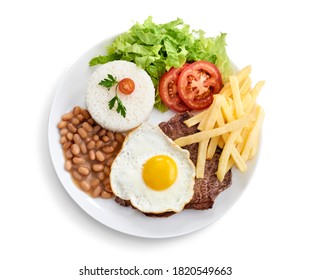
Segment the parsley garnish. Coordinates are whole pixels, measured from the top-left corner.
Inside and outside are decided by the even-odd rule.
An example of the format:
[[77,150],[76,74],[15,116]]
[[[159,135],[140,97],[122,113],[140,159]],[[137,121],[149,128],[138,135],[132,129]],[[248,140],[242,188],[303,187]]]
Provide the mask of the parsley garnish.
[[121,100],[117,95],[116,93],[116,96],[109,101],[108,105],[110,110],[114,107],[115,102],[117,101],[117,107],[116,111],[122,115],[125,119],[126,115],[126,109],[124,105],[123,105]]
[[109,91],[112,86],[116,85],[115,97],[114,97],[108,102],[108,106],[110,110],[114,107],[114,106],[117,101],[117,107],[116,111],[121,114],[121,116],[125,118],[126,116],[126,109],[121,100],[118,96],[117,94],[118,84],[119,83],[116,78],[117,77],[114,77],[110,74],[108,74],[108,78],[106,78],[98,83],[100,85],[108,89]]
[[107,88],[109,91],[111,87],[118,83],[118,80],[117,82],[116,77],[114,77],[110,74],[108,74],[108,78],[106,78],[103,80],[99,82],[99,86],[100,85]]

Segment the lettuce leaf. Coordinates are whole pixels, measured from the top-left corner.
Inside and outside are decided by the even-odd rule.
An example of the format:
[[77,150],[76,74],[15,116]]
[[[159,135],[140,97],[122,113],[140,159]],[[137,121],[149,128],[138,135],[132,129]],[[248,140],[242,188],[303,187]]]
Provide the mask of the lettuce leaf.
[[128,31],[119,35],[112,44],[106,47],[107,55],[100,55],[90,60],[89,65],[93,66],[115,60],[125,60],[134,62],[139,67],[145,70],[151,77],[156,90],[155,103],[155,107],[161,111],[167,110],[160,98],[158,94],[158,85],[160,77],[172,67],[180,68],[186,62],[191,62],[201,60],[206,60],[215,64],[220,70],[224,83],[228,80],[233,71],[231,63],[226,51],[226,34],[222,32],[219,36],[213,37],[206,37],[204,31],[191,31],[189,25],[185,24],[182,19],[178,18],[176,20],[163,24],[155,24],[150,16],[145,20],[143,24],[137,23],[132,26]]

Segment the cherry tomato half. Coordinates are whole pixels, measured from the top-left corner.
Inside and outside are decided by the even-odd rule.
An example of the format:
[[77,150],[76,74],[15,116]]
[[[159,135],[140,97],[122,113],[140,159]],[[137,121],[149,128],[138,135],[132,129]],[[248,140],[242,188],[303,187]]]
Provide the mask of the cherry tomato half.
[[222,86],[222,81],[221,74],[218,69],[215,65],[209,62],[205,61],[198,61],[191,64],[180,73],[177,84],[178,85],[177,89],[180,97],[186,105],[192,109],[196,110],[200,110],[208,107],[212,104],[213,100],[213,94],[217,93],[221,90]]
[[160,78],[159,85],[159,93],[162,100],[166,106],[175,111],[180,112],[184,112],[190,110],[191,110],[182,100],[179,96],[177,89],[177,83],[179,75],[189,64],[185,63],[182,67],[178,68],[173,67]]
[[135,84],[133,80],[129,78],[125,78],[121,80],[118,84],[118,88],[121,93],[126,94],[131,94],[135,89]]

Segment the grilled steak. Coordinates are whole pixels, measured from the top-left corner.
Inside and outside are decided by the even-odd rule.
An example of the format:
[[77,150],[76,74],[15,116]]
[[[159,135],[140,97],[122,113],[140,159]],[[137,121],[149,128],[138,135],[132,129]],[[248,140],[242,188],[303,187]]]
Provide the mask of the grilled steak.
[[[231,185],[232,174],[230,169],[227,173],[223,181],[221,182],[217,179],[216,172],[218,168],[218,162],[221,152],[218,148],[213,158],[206,162],[204,178],[199,179],[195,177],[194,194],[192,199],[185,207],[185,209],[189,209],[202,210],[212,208],[215,200],[219,193],[220,193]],[[188,113],[178,113],[168,121],[160,123],[159,126],[165,134],[173,140],[183,136],[186,136],[197,132],[197,126],[187,127],[183,122],[192,116]],[[183,147],[183,148],[188,150],[190,153],[190,158],[195,165],[196,165],[198,153],[198,144],[196,143]],[[131,206],[130,202],[117,197],[115,200],[119,204],[123,206]],[[175,213],[173,212],[166,212],[168,213],[156,214],[146,214],[149,216],[166,217]]]
[[[227,172],[223,181],[221,182],[217,179],[216,172],[218,168],[218,162],[221,152],[218,148],[212,160],[208,160],[205,165],[205,169],[204,178],[199,179],[195,177],[194,194],[192,200],[186,205],[185,209],[193,209],[200,210],[212,208],[215,200],[219,193],[220,193],[231,185],[232,175],[231,170]],[[169,137],[174,140],[180,137],[189,135],[197,132],[197,126],[193,126],[189,128],[183,122],[192,116],[188,113],[181,113],[177,114],[167,122],[163,122],[159,124],[159,126],[165,134]],[[184,147],[186,149],[190,152],[190,157],[194,164],[196,165],[198,153],[198,145],[199,144],[195,143]]]

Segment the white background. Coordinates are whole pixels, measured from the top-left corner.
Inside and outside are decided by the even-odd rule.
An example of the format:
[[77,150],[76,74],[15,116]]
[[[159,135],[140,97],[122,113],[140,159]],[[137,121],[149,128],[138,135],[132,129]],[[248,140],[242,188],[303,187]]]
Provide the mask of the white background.
[[[104,277],[83,277],[78,275],[78,270],[84,266],[92,268],[99,266],[110,268],[120,267],[129,268],[135,265],[141,268],[156,268],[171,269],[175,266],[232,266],[233,275],[225,277],[184,277],[193,279],[310,279],[311,232],[310,227],[311,200],[310,165],[310,82],[311,48],[309,27],[311,23],[307,1],[208,1],[204,0],[190,1],[36,1],[0,1],[0,37],[1,116],[0,205],[1,224],[0,252],[1,258],[0,279],[104,279]],[[80,55],[103,39],[129,29],[134,22],[142,22],[150,14],[156,23],[163,23],[180,17],[195,29],[204,29],[211,37],[221,32],[227,32],[228,54],[239,67],[251,64],[253,68],[252,78],[255,82],[262,79],[267,81],[258,102],[264,107],[266,112],[260,161],[254,176],[244,195],[226,215],[211,225],[194,233],[182,237],[166,239],[147,239],[129,236],[107,228],[91,218],[79,208],[67,194],[56,176],[49,155],[47,139],[47,127],[49,112],[56,88],[61,78]],[[144,277],[144,279],[170,279],[175,277],[167,275],[160,277]]]

